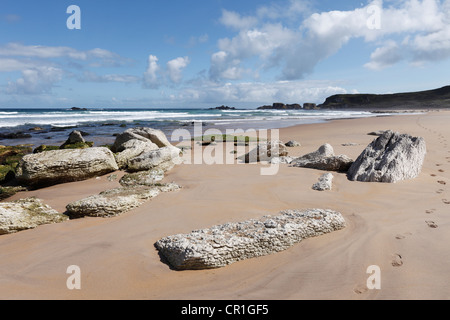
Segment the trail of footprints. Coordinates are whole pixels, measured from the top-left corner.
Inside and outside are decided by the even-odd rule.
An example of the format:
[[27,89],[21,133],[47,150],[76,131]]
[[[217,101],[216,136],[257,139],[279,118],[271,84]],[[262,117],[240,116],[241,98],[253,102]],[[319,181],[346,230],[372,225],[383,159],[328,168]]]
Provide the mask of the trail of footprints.
[[[439,141],[441,145],[447,149],[449,147],[447,139],[440,133],[436,131],[430,129],[417,122],[418,125],[424,129],[438,136]],[[402,267],[404,263],[402,254],[396,253],[391,255],[391,266],[395,268]],[[443,194],[446,190],[442,188],[447,185],[447,181],[440,179],[436,181],[441,187],[435,192],[438,194]],[[432,173],[430,177],[437,177],[445,172],[445,170],[441,168],[445,165],[441,163],[434,164],[439,168],[436,173]],[[402,234],[397,234],[394,239],[401,241],[413,234],[409,232]],[[361,294],[367,291],[367,287],[359,285],[354,289],[354,293]],[[434,229],[438,228],[438,224],[431,220],[425,220],[426,224],[429,228]],[[426,215],[433,215],[438,209],[433,208],[425,211]],[[450,205],[450,200],[445,198],[441,200],[445,205]],[[445,159],[447,163],[450,163],[450,156],[446,156]],[[447,150],[447,153],[450,153],[450,150]]]

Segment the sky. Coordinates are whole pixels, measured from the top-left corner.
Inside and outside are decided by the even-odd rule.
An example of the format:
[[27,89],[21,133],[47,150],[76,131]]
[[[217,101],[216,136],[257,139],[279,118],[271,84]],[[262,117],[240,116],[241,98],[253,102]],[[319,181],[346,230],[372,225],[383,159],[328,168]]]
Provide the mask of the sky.
[[135,0],[131,1],[99,0],[42,0],[38,1],[2,0],[0,4],[0,108],[64,108],[68,107],[137,108],[201,108],[225,105],[241,108],[253,108],[277,102],[290,103],[322,103],[328,96],[341,93],[389,93],[427,90],[449,85],[450,55],[450,0],[374,0],[370,1],[266,0],[171,0],[159,1]]

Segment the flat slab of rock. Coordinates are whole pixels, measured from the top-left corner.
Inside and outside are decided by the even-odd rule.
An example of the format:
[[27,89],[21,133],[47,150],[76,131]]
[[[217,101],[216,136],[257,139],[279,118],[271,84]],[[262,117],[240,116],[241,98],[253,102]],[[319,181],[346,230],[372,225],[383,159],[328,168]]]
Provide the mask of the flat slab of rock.
[[332,188],[332,183],[334,176],[330,173],[326,173],[320,177],[318,182],[313,185],[312,188],[313,189],[319,191],[331,190]]
[[311,209],[306,211],[292,210],[282,211],[278,216],[266,216],[260,219],[254,219],[237,223],[229,223],[206,229],[193,231],[192,233],[175,235],[164,238],[155,243],[155,246],[172,267],[179,270],[194,270],[218,268],[226,266],[238,261],[271,254],[285,250],[304,239],[318,236],[344,228],[346,224],[342,214],[331,210]]
[[35,228],[40,225],[58,223],[68,220],[70,218],[63,214],[58,213],[57,211],[46,205],[39,199],[33,198],[26,199],[10,202],[0,202],[0,235],[14,233],[25,230]]
[[386,131],[369,145],[362,153],[352,165],[347,174],[350,181],[375,182],[393,183],[403,180],[416,178],[420,174],[426,153],[426,144],[424,139],[420,137],[413,137],[409,135],[391,131]]
[[120,179],[119,183],[125,187],[141,185],[148,186],[153,186],[164,179],[164,170],[160,169],[161,168],[158,168],[147,171],[143,171],[132,173],[126,174]]
[[155,185],[151,187],[141,186],[125,187],[121,187],[105,191],[97,195],[93,195],[83,199],[71,203],[66,206],[67,213],[71,218],[92,217],[111,217],[118,216],[140,206],[146,201],[157,196],[162,192],[168,192],[180,189],[179,185],[173,184],[165,184]]
[[99,148],[56,150],[48,151],[40,153],[27,155],[22,158],[18,166],[16,176],[19,182],[29,186],[36,187],[83,180],[102,175],[118,170],[118,167],[113,154],[109,149],[101,147]]
[[291,162],[291,166],[296,167],[312,168],[315,169],[330,171],[346,172],[350,167],[353,162],[353,160],[348,157],[344,155],[334,155],[334,150],[331,145],[327,144],[321,146],[318,150],[295,159]]

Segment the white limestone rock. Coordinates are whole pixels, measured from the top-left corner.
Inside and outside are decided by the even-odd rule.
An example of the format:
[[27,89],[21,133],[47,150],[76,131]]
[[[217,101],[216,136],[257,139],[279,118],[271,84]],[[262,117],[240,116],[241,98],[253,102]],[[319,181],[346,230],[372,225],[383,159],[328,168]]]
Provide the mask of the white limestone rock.
[[332,188],[332,183],[334,176],[330,173],[324,173],[319,179],[319,181],[312,186],[312,189],[319,191],[331,190]]
[[52,185],[56,184],[83,180],[102,175],[118,170],[118,166],[115,160],[113,153],[107,148],[99,147],[101,148],[73,149],[57,150],[47,151],[40,153],[25,155],[21,160],[18,166],[16,176],[20,183],[29,186],[36,187]]
[[347,174],[349,179],[353,181],[393,183],[403,180],[414,179],[420,174],[427,150],[425,140],[420,137],[413,137],[407,134],[401,134],[390,130],[385,132],[371,143],[360,155],[350,168]]
[[14,233],[25,230],[35,228],[40,225],[58,223],[63,222],[69,219],[68,215],[61,214],[42,202],[42,200],[35,198],[28,198],[10,202],[0,202],[0,235]]
[[295,159],[291,162],[291,166],[295,167],[299,167],[310,168],[329,171],[335,171],[346,172],[354,161],[345,155],[334,155],[334,150],[332,146],[328,144],[323,144],[318,150]]
[[193,231],[192,233],[175,235],[164,238],[155,243],[155,246],[172,267],[179,270],[194,270],[218,268],[226,266],[239,261],[271,254],[285,250],[304,239],[318,236],[344,228],[346,224],[343,217],[340,213],[330,210],[310,209],[305,211],[293,210],[282,211],[278,216],[266,216],[260,219],[254,219],[237,223],[228,223],[207,229]]

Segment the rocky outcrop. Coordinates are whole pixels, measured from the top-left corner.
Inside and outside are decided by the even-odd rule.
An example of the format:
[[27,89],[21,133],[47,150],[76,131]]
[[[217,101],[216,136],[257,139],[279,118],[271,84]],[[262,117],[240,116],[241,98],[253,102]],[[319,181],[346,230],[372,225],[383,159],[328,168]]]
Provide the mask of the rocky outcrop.
[[306,211],[292,210],[283,211],[277,216],[266,216],[260,219],[254,219],[237,223],[229,223],[202,230],[196,230],[189,234],[180,234],[167,237],[156,242],[155,246],[172,267],[179,270],[192,270],[220,268],[241,260],[253,258],[271,254],[285,250],[304,239],[319,236],[345,227],[345,221],[341,214],[335,211],[318,209],[311,209]]
[[140,186],[126,187],[121,187],[105,191],[97,195],[93,195],[86,198],[71,203],[66,206],[67,213],[71,218],[92,217],[111,217],[118,216],[131,210],[138,207],[146,201],[157,196],[162,192],[168,192],[177,190],[181,187],[173,183],[169,184],[154,185],[151,187]]
[[142,171],[134,173],[125,174],[119,181],[120,184],[125,187],[141,185],[148,186],[152,186],[164,179],[164,169],[157,168],[147,171]]
[[47,205],[43,204],[41,199],[31,198],[10,202],[0,202],[0,235],[13,233],[29,229],[33,229],[40,225],[46,224],[59,223],[68,220],[68,216],[59,213]]
[[68,182],[78,181],[102,175],[118,170],[118,168],[113,154],[109,149],[101,147],[101,148],[55,150],[35,154],[25,155],[21,160],[17,168],[16,177],[22,184],[33,187],[39,187]]
[[181,150],[173,146],[162,131],[150,128],[131,128],[117,136],[114,144],[111,149],[115,154],[116,160],[120,168],[125,169],[129,169],[133,171],[148,170],[154,167],[157,161],[169,171],[175,165],[181,163],[180,154]]
[[128,161],[128,171],[143,171],[150,170],[156,168],[160,168],[166,172],[172,169],[175,165],[183,163],[180,155],[182,151],[178,148],[173,146],[169,146],[146,152],[145,152],[138,156],[133,158]]
[[426,153],[426,144],[424,139],[420,137],[413,137],[409,135],[391,131],[386,131],[366,148],[349,169],[348,174],[349,180],[367,182],[377,182],[394,183],[403,180],[416,178],[420,173]]
[[334,176],[330,173],[326,173],[320,177],[318,182],[313,185],[312,188],[313,189],[319,191],[331,190],[332,188],[332,183]]
[[248,153],[238,158],[238,159],[242,160],[246,163],[250,163],[264,161],[271,161],[273,158],[284,157],[288,156],[288,152],[286,146],[281,141],[277,140],[278,141],[271,141],[259,143],[256,148],[255,148]]
[[330,171],[346,172],[354,161],[348,157],[344,155],[334,155],[334,150],[330,144],[323,145],[316,151],[295,159],[291,162],[291,166],[296,167],[312,168],[315,169]]

